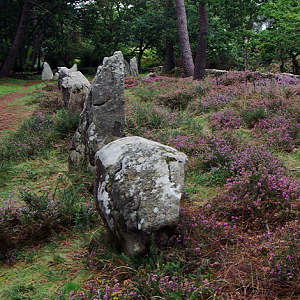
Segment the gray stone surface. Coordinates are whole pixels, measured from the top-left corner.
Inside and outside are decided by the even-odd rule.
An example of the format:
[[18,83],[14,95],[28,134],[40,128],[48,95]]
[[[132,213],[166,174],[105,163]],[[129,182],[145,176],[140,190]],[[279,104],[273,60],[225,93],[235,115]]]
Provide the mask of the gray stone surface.
[[75,112],[82,111],[84,106],[84,104],[90,85],[90,83],[84,75],[79,71],[74,71],[69,74],[69,76],[64,77],[62,81],[62,88],[63,98],[66,106],[70,111]]
[[43,69],[41,77],[42,80],[49,80],[53,79],[53,73],[48,63],[46,62],[44,62],[43,65]]
[[124,59],[124,76],[126,77],[130,76],[130,66],[128,62]]
[[134,57],[130,59],[130,72],[133,77],[137,77],[138,75],[139,74],[137,61],[135,57]]
[[105,223],[125,253],[129,255],[139,254],[147,251],[153,234],[158,244],[166,245],[171,241],[179,221],[180,202],[184,183],[187,156],[183,153],[162,144],[139,137],[125,137],[112,142],[100,149],[96,154],[95,199],[98,210]]
[[55,72],[53,76],[53,80],[55,80],[55,81],[59,80],[59,73],[57,72]]
[[113,56],[104,58],[103,65],[98,67],[97,73],[92,82],[86,99],[84,104],[84,108],[81,114],[78,129],[73,138],[70,156],[70,168],[81,169],[85,167],[93,168],[94,164],[94,157],[96,152],[105,145],[114,140],[124,136],[125,120],[125,99],[124,76],[124,60],[122,52],[116,51]]
[[63,99],[66,107],[73,112],[83,111],[84,104],[88,90],[90,86],[90,83],[84,75],[79,71],[78,72],[76,63],[71,69],[64,67],[59,67],[58,70],[59,77],[58,80],[58,86],[62,91]]

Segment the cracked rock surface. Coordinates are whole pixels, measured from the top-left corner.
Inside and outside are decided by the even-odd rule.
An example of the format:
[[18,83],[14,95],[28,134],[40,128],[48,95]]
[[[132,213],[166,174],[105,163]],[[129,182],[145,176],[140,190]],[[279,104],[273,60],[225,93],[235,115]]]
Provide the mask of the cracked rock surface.
[[170,241],[179,222],[180,203],[185,175],[185,166],[187,162],[187,156],[173,148],[139,137],[125,137],[112,142],[100,149],[96,154],[95,202],[103,220],[126,254],[131,255],[139,254],[147,251],[153,234],[158,243],[165,245]]
[[70,169],[81,169],[85,167],[94,168],[94,159],[95,153],[105,145],[114,140],[124,136],[125,120],[125,99],[124,76],[124,58],[122,52],[116,51],[113,56],[104,58],[102,65],[98,67],[97,73],[94,78],[90,86],[80,117],[79,125],[77,131],[73,137],[70,155]]

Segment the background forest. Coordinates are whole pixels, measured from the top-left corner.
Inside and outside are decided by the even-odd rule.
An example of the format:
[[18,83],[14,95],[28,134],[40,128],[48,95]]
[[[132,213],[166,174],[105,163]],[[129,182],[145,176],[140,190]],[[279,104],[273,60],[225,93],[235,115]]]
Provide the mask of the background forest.
[[[37,2],[30,0],[1,0],[0,23],[0,55],[1,77],[7,77],[11,72],[40,71],[41,63],[46,60],[54,70],[59,66],[71,66],[75,61],[83,72],[93,72],[105,56],[110,56],[115,50],[121,50],[126,58],[137,57],[140,69],[161,65],[168,71],[174,67],[181,67],[181,57],[178,40],[176,6],[173,0],[96,0],[84,1],[42,0]],[[200,7],[206,6],[208,12],[209,32],[207,36],[206,68],[245,70],[272,70],[299,74],[298,56],[300,49],[300,3],[296,0],[240,0],[236,1],[222,0],[186,0],[185,4],[192,55],[195,59],[197,49],[198,35],[201,30]],[[8,59],[13,63],[8,73],[3,71],[4,63]],[[15,55],[10,53],[13,48]]]

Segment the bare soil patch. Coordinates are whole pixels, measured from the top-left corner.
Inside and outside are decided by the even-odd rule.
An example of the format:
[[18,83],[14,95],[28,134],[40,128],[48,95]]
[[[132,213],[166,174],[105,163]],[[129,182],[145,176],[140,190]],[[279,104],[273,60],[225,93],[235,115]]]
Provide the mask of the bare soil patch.
[[10,93],[1,97],[0,98],[0,133],[8,129],[14,129],[25,119],[29,117],[32,113],[31,111],[25,111],[19,110],[17,106],[15,105],[8,105],[16,99],[22,97],[27,88],[33,85],[40,83],[40,81],[34,81],[29,83],[28,83],[19,91]]

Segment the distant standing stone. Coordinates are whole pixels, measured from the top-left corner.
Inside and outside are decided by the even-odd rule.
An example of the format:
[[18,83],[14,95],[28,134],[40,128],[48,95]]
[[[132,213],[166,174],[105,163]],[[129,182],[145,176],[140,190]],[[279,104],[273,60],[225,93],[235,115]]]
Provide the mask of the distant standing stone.
[[139,137],[125,137],[112,142],[101,148],[96,154],[95,199],[97,208],[106,225],[118,242],[123,251],[129,255],[141,254],[148,250],[153,234],[158,244],[167,245],[172,239],[179,220],[180,203],[185,176],[185,166],[187,162],[187,155],[171,147]]
[[41,77],[42,80],[49,80],[53,79],[53,73],[48,63],[46,62],[44,62],[43,65],[43,69]]
[[66,107],[71,111],[75,113],[83,110],[84,104],[90,85],[90,83],[86,77],[79,71],[71,71],[71,68],[70,71],[67,75],[62,78],[61,82],[61,86],[63,97],[64,102]]
[[134,57],[130,59],[130,72],[133,77],[137,77],[138,75],[139,74],[137,61],[135,57]]

